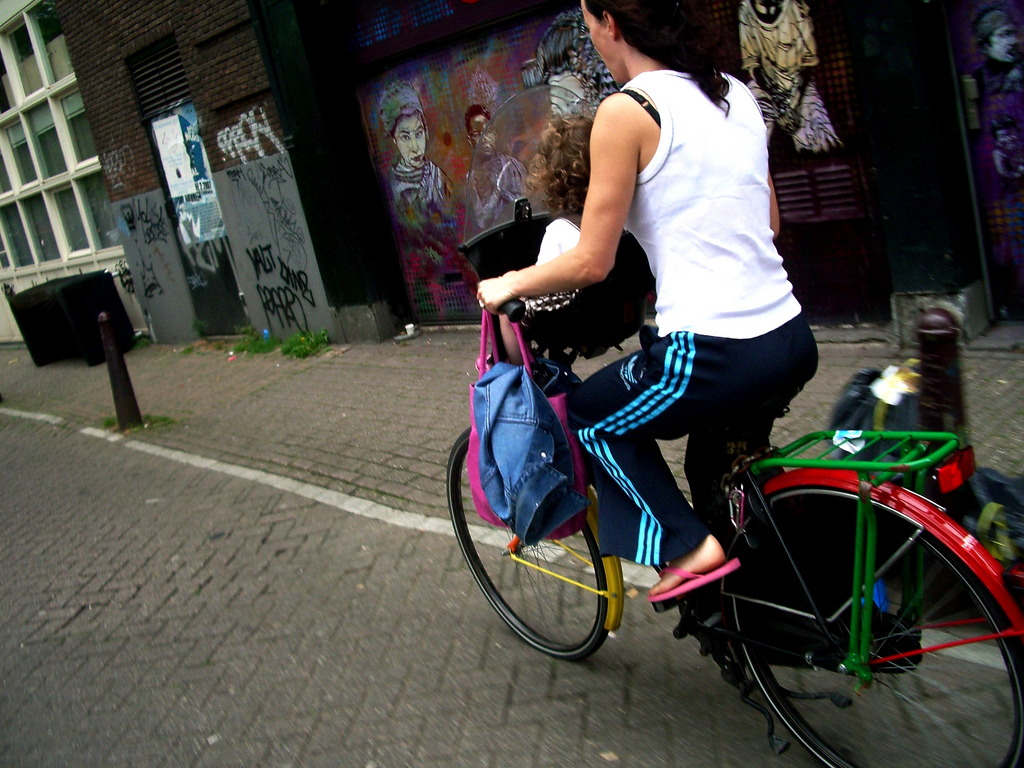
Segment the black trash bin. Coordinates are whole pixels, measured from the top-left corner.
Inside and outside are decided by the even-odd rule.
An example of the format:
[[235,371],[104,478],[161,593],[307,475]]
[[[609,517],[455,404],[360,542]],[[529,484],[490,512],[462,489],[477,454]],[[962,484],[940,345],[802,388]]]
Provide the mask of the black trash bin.
[[117,345],[121,352],[129,351],[134,341],[134,330],[114,283],[112,275],[103,270],[79,275],[56,279],[18,293],[8,298],[13,314],[34,363],[39,366],[70,357],[83,357],[89,366],[103,363],[105,359],[97,318],[102,311],[109,314]]

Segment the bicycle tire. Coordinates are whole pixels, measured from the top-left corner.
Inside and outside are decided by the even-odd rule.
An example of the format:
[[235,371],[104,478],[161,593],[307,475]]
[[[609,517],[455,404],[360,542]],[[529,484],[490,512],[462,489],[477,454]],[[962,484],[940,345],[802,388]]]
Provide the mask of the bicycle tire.
[[[558,659],[579,660],[595,652],[608,636],[605,622],[608,611],[608,598],[563,581],[530,566],[515,562],[509,555],[507,547],[513,536],[510,528],[491,525],[478,517],[471,497],[466,460],[470,430],[466,430],[456,441],[451,451],[447,469],[447,495],[452,524],[463,555],[477,584],[490,604],[505,623],[530,646]],[[521,546],[517,556],[599,592],[607,589],[607,577],[594,534],[589,523],[578,534],[556,542],[546,540],[530,547]]]
[[[836,671],[835,663],[848,648],[856,494],[838,487],[792,486],[766,496],[772,516],[833,635],[833,648],[808,613],[808,604],[780,547],[763,520],[754,524],[757,549],[741,542],[743,568],[723,584],[723,598],[736,632],[751,641],[738,643],[745,663],[773,711],[800,742],[826,765],[842,768],[885,766],[968,766],[982,768],[1017,766],[1022,761],[1024,653],[1019,637],[963,644],[919,654],[915,651],[1000,632],[1011,626],[1008,617],[981,578],[939,537],[901,512],[901,500],[913,494],[896,488],[885,504],[874,502],[879,531],[871,654],[873,677],[871,686],[857,691],[857,677]],[[882,663],[877,662],[903,653],[912,655]],[[829,542],[850,542],[841,547]]]

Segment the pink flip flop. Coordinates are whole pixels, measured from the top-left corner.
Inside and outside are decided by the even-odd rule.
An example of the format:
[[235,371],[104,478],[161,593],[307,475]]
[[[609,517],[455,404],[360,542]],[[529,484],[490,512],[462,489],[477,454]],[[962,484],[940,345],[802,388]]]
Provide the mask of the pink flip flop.
[[684,581],[675,588],[652,596],[648,595],[648,600],[653,603],[658,603],[678,597],[711,582],[715,581],[736,570],[741,566],[738,558],[732,558],[719,567],[705,574],[696,574],[672,566],[668,566],[660,571],[659,574],[669,573],[683,577]]

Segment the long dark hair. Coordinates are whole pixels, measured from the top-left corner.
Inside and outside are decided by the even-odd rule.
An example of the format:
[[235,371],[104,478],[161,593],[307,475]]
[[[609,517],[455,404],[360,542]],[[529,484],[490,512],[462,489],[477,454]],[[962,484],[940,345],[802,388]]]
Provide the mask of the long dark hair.
[[606,12],[615,19],[627,43],[641,52],[677,71],[691,76],[712,102],[728,112],[727,96],[730,86],[719,65],[719,35],[701,14],[701,1],[681,0],[584,0],[587,11],[600,19]]

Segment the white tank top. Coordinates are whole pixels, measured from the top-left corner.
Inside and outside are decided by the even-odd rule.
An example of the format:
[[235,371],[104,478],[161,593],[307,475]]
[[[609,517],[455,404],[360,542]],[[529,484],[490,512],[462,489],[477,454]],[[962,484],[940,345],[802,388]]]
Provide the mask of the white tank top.
[[626,85],[646,94],[660,113],[661,135],[654,157],[639,175],[626,227],[645,248],[657,285],[657,323],[661,336],[679,330],[726,338],[752,338],[774,330],[801,312],[774,242],[770,224],[770,200],[766,128],[759,108],[746,86],[729,76],[728,115],[706,97],[693,80],[675,71],[644,72]]

